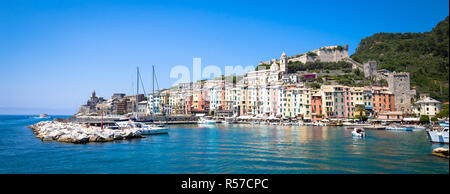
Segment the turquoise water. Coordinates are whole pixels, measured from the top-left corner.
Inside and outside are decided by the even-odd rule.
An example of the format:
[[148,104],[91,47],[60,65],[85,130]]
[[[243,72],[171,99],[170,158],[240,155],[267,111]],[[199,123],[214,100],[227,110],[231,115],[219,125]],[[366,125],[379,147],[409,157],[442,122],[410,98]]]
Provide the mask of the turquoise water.
[[37,119],[32,116],[0,116],[0,173],[444,173],[449,174],[449,159],[430,156],[432,149],[440,146],[448,147],[448,145],[430,143],[425,132],[400,132],[371,130],[367,131],[368,137],[364,139],[352,137],[351,130],[340,127],[295,127],[236,125],[217,125],[212,128],[200,128],[196,125],[185,125],[171,126],[169,135],[160,135],[139,139],[101,143],[79,144],[72,144],[53,142],[43,142],[34,136],[31,129],[25,127],[45,119]]

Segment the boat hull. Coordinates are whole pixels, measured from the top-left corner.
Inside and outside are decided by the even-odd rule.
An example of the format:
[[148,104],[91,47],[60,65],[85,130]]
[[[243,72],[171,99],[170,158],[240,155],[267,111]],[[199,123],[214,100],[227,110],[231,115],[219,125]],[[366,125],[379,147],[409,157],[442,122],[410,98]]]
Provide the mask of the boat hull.
[[449,132],[447,131],[427,131],[427,133],[429,137],[431,142],[436,143],[444,143],[449,144]]
[[156,129],[143,129],[142,131],[142,135],[147,135],[162,134],[167,134],[169,133],[169,129],[167,128],[160,128]]

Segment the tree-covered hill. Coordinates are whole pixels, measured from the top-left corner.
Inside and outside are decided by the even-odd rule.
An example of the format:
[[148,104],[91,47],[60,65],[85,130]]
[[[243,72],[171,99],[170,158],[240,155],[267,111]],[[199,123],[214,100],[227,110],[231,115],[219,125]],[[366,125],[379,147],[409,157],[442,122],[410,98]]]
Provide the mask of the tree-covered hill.
[[449,101],[449,20],[448,16],[444,20],[438,23],[430,32],[418,33],[378,33],[366,38],[362,39],[356,51],[351,58],[361,63],[367,62],[369,60],[376,60],[378,63],[378,69],[387,69],[391,71],[403,71],[410,72],[411,81],[411,85],[416,87],[418,93],[430,93],[431,97],[441,101]]

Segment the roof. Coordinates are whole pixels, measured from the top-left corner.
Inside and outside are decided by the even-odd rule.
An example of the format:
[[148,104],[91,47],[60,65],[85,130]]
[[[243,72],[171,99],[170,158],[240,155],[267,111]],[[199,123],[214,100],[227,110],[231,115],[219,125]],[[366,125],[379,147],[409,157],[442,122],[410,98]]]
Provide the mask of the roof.
[[428,103],[440,103],[440,102],[436,100],[429,97],[425,98],[416,102],[415,103],[415,104]]

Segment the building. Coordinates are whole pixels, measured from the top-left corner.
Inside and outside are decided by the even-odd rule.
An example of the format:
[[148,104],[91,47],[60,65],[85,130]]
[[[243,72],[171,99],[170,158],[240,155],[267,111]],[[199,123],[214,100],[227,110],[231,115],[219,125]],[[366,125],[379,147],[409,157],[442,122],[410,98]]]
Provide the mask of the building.
[[438,101],[434,99],[429,97],[426,97],[414,103],[414,113],[420,116],[422,115],[426,115],[430,117],[432,117],[439,113],[441,109],[441,103]]
[[374,79],[375,77],[376,72],[377,74],[377,62],[375,61],[369,61],[363,64],[363,70],[365,78],[370,79]]
[[411,102],[416,94],[415,91],[410,89],[410,78],[409,73],[405,72],[394,72],[388,75],[388,85],[389,89],[393,94],[395,97],[395,109],[396,111],[400,111],[405,113],[410,112],[412,112],[412,106]]
[[88,114],[97,113],[97,104],[102,103],[106,100],[103,99],[103,97],[98,97],[97,98],[96,93],[94,89],[90,98],[85,105],[81,105],[79,108],[78,114]]
[[383,121],[399,121],[403,120],[403,112],[399,111],[390,111],[388,112],[381,112],[377,115],[377,119]]

